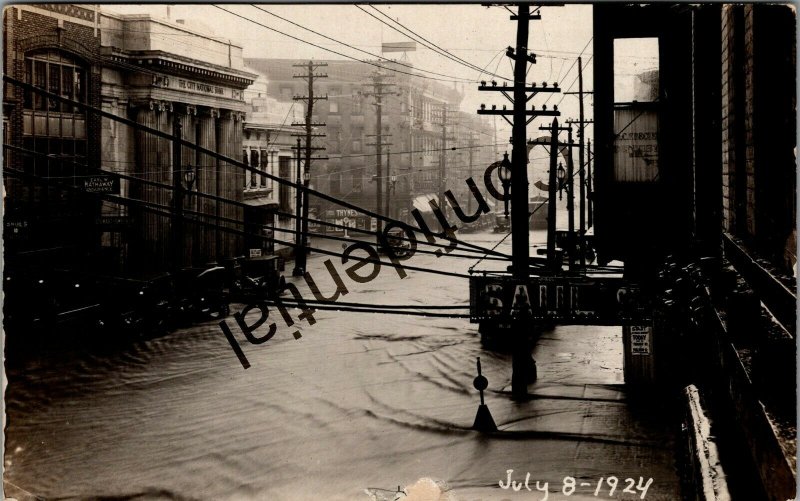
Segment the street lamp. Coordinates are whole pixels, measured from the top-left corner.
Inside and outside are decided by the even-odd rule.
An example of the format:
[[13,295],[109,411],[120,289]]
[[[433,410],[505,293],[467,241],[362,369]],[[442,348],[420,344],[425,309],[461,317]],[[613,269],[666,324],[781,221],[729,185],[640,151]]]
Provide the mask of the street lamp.
[[507,219],[509,214],[508,201],[508,195],[511,178],[511,163],[508,157],[508,152],[504,153],[504,158],[501,162],[498,168],[498,175],[503,187],[505,208],[505,216]]
[[185,183],[187,191],[192,191],[192,189],[197,177],[196,168],[190,165],[188,169],[183,171],[183,179]]
[[566,172],[561,162],[559,162],[557,173],[558,184],[559,196],[559,200],[562,200],[562,193],[565,186]]
[[390,176],[390,180],[391,186],[390,184],[391,190],[391,192],[394,193],[396,192],[396,187],[397,177],[396,175],[392,175]]

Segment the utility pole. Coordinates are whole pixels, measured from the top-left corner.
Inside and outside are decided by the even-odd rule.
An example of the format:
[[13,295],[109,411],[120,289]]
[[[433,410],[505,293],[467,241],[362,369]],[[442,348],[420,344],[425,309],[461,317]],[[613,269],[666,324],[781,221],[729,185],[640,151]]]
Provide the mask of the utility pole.
[[[511,271],[514,284],[527,284],[530,278],[529,267],[529,248],[527,154],[526,128],[529,122],[537,116],[559,116],[557,109],[547,111],[545,105],[538,112],[533,105],[530,110],[526,110],[526,105],[529,99],[527,92],[561,92],[555,83],[550,89],[545,82],[539,89],[534,85],[526,86],[527,62],[536,63],[536,55],[528,53],[529,23],[530,19],[540,19],[538,13],[530,14],[530,4],[519,4],[518,16],[512,15],[511,19],[517,21],[516,49],[508,47],[506,55],[515,61],[513,86],[498,86],[494,80],[491,87],[482,82],[478,90],[492,90],[502,92],[513,104],[513,122],[505,118],[509,113],[504,110],[497,110],[495,105],[488,111],[483,104],[477,114],[501,115],[512,127],[511,210],[512,238],[512,262]],[[512,337],[513,341],[512,378],[512,393],[515,398],[524,398],[527,394],[527,383],[535,377],[532,370],[535,366],[530,356],[530,348],[528,344],[528,334],[533,327],[530,312],[523,307],[517,312],[511,311]],[[513,98],[507,93],[513,91]]]
[[[313,85],[315,78],[326,78],[328,74],[315,74],[314,72],[317,68],[327,66],[327,63],[314,63],[310,61],[306,64],[295,64],[294,67],[303,67],[307,69],[307,74],[301,75],[294,75],[294,78],[302,78],[308,81],[308,96],[293,96],[294,101],[307,101],[305,123],[293,123],[292,126],[305,126],[305,134],[292,134],[296,136],[305,136],[305,163],[302,184],[303,197],[298,197],[302,204],[300,219],[301,223],[298,234],[299,242],[295,254],[295,266],[293,270],[293,276],[300,276],[305,274],[307,250],[308,226],[308,219],[310,200],[308,189],[310,181],[310,169],[313,151],[326,149],[322,147],[312,147],[312,137],[324,137],[325,135],[312,132],[314,127],[325,127],[325,123],[312,123],[314,103],[318,100],[327,100],[327,96],[315,97]],[[300,146],[298,138],[298,179],[299,177],[299,166]],[[324,160],[328,157],[317,157],[313,160]]]
[[[468,170],[469,168],[468,178],[472,178],[473,174],[473,158],[474,138],[474,134],[470,131],[468,150],[469,159]],[[473,197],[468,194],[467,197],[468,204],[467,209],[467,214],[472,214],[472,202]]]
[[[390,82],[384,82],[385,74],[379,70],[372,74],[372,92],[363,93],[363,95],[375,98],[374,106],[376,107],[376,134],[367,136],[376,138],[376,142],[368,145],[376,147],[376,213],[380,214],[384,211],[383,200],[382,152],[382,146],[391,146],[391,143],[384,143],[383,138],[391,135],[383,135],[382,115],[383,105],[383,97],[387,95],[398,95],[398,93],[388,91],[386,89],[395,85]],[[379,217],[377,220],[377,233],[381,234],[383,226],[383,222]]]
[[387,148],[387,171],[386,175],[387,185],[386,196],[385,215],[391,218],[390,208],[391,208],[390,202],[391,192],[393,187],[391,179],[391,163],[390,161],[391,157],[391,153],[390,148]]
[[[568,235],[567,242],[568,262],[570,271],[574,270],[575,232],[574,203],[574,164],[572,154],[570,154],[567,163],[566,186],[568,190],[567,208],[568,210]],[[571,125],[568,129],[568,143],[573,144]]]
[[[580,263],[581,270],[585,268],[585,264],[586,251],[585,247],[586,219],[586,198],[585,173],[584,169],[585,163],[584,145],[585,141],[585,124],[589,123],[593,123],[593,120],[586,120],[584,113],[584,94],[593,92],[585,92],[583,88],[582,62],[582,58],[578,57],[577,63],[578,69],[578,77],[579,89],[577,93],[579,100],[579,115],[578,128],[579,148],[579,179],[580,187],[579,210],[579,241]],[[589,226],[591,226],[591,204],[589,210],[590,214],[589,219]],[[575,93],[565,93],[568,94],[577,94]]]
[[590,229],[593,225],[593,204],[592,181],[592,176],[591,165],[593,156],[591,148],[591,140],[587,140],[587,151],[588,155],[587,162],[587,186],[588,208],[588,226]]
[[293,272],[293,276],[299,276],[303,274],[304,270],[300,267],[298,262],[303,244],[302,221],[303,191],[301,188],[302,181],[301,166],[301,140],[298,136],[296,140],[297,144],[296,149],[296,209],[295,214],[296,218],[295,251],[295,266]]
[[443,103],[441,110],[441,117],[442,137],[439,176],[438,203],[440,208],[444,211],[445,210],[445,204],[444,193],[446,190],[446,163],[447,139],[447,118],[448,110],[447,103]]
[[[576,147],[572,140],[572,126],[558,127],[558,120],[553,120],[553,124],[549,127],[539,127],[539,130],[545,130],[550,132],[550,168],[549,191],[547,207],[547,257],[552,269],[556,270],[560,268],[561,264],[556,258],[555,252],[556,244],[556,186],[557,182],[556,173],[556,165],[558,161],[558,148],[568,148],[569,156],[567,163],[567,172],[564,178],[564,184],[567,189],[567,209],[569,216],[569,230],[567,234],[567,249],[569,261],[569,270],[573,269],[573,235],[575,231],[575,207],[572,186],[572,179],[574,175],[574,166],[572,162],[572,148]],[[558,133],[562,131],[566,131],[569,135],[566,143],[558,143]],[[565,123],[570,124],[569,119]]]
[[172,158],[173,204],[173,227],[172,231],[173,243],[173,265],[177,271],[182,267],[183,259],[184,234],[183,211],[183,198],[181,145],[180,140],[182,136],[182,125],[179,117],[176,113],[173,117],[173,153]]

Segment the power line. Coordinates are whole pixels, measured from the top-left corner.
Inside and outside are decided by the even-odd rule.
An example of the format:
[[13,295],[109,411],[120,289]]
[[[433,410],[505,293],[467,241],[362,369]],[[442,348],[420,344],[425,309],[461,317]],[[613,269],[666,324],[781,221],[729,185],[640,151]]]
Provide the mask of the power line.
[[335,54],[351,60],[395,72],[421,78],[444,82],[452,82],[455,80],[431,77],[415,73],[408,72],[374,62],[359,59],[348,55],[299,38],[271,27],[247,17],[225,9],[217,5],[212,5],[213,7],[262,27],[298,41]]
[[294,22],[257,6],[258,5],[250,4],[255,8],[291,24],[299,27],[324,38],[357,51],[361,52],[370,56],[382,59],[388,62],[419,71],[466,82],[471,82],[471,80],[461,78],[450,75],[435,72],[428,70],[417,68],[412,65],[397,61],[393,61],[385,57],[370,52],[340,41]]
[[[353,5],[358,9],[385,25],[404,36],[408,36],[434,52],[461,65],[466,67],[471,70],[482,72],[485,71],[478,67],[446,52],[441,49],[437,49],[426,43],[425,39],[397,21],[393,20],[375,7],[370,5],[375,11],[384,16],[405,29],[417,37],[423,39],[420,40],[411,35],[404,33],[397,28],[372,14],[358,5]],[[502,79],[503,77],[494,73],[488,73],[491,75]]]
[[[409,224],[361,207],[311,188],[305,188],[293,182],[259,170],[246,164],[212,150],[199,146],[186,140],[163,131],[140,124],[130,119],[124,118],[82,102],[76,101],[42,89],[4,74],[2,77],[4,81],[41,94],[57,101],[74,105],[93,113],[127,125],[165,139],[169,139],[178,145],[188,147],[213,158],[226,162],[235,167],[258,174],[297,189],[302,189],[308,193],[335,204],[357,211],[374,218],[383,220],[420,233],[426,233],[422,229]],[[461,241],[444,234],[443,239],[470,247],[486,251],[486,249],[476,244]]]
[[[81,176],[48,176],[42,179],[73,179],[87,177],[95,177],[99,174],[114,174],[125,180],[141,183],[147,185],[172,191],[176,190],[173,185],[127,175],[121,175],[115,172],[99,170],[99,172],[91,175]],[[195,191],[189,191],[190,194],[243,208],[258,209],[294,219],[295,214],[287,213],[282,211],[250,206],[242,202],[211,194]],[[50,161],[69,164],[86,169],[91,169],[87,166],[67,159],[50,157],[45,153],[39,152],[8,144],[3,144],[4,148],[24,154],[42,157]],[[309,222],[329,227],[361,233],[377,238],[381,233],[369,230],[341,225],[318,219],[308,218]],[[393,239],[441,248],[449,248],[450,246],[438,243],[407,238],[394,235]],[[207,216],[241,225],[245,223],[234,219],[201,212],[197,212],[198,215]],[[297,234],[296,231],[280,228],[272,228],[276,231],[283,231]],[[478,253],[483,251],[476,249],[466,248],[461,251]],[[494,253],[502,259],[508,259],[503,253]],[[432,251],[417,250],[417,252],[432,253]],[[361,240],[348,239],[346,241],[359,242]],[[313,235],[309,232],[300,232],[304,234]],[[320,237],[320,234],[313,234]]]

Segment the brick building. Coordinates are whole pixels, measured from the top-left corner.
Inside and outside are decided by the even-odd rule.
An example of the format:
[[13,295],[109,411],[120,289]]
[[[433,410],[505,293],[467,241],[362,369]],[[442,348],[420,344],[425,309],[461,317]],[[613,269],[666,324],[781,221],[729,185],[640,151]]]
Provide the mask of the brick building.
[[[98,200],[61,185],[81,187],[84,179],[100,166],[100,118],[81,109],[12,84],[4,84],[3,103],[4,142],[22,150],[4,150],[4,164],[8,169],[24,172],[27,177],[14,176],[11,172],[4,175],[4,238],[7,263],[15,263],[18,259],[30,264],[45,262],[55,265],[79,262],[98,255],[100,238],[94,224],[99,211]],[[64,4],[16,5],[4,8],[4,70],[6,75],[61,96],[98,107],[101,101],[101,72],[99,14],[96,8]]]
[[[324,154],[330,159],[312,163],[310,184],[316,189],[368,209],[385,213],[386,195],[390,197],[390,216],[406,220],[415,200],[421,196],[436,198],[440,184],[439,168],[442,152],[441,110],[446,104],[453,113],[461,101],[461,95],[454,87],[421,77],[387,71],[381,78],[384,83],[393,85],[383,88],[388,94],[382,98],[382,132],[384,145],[382,155],[382,208],[377,208],[376,157],[376,111],[373,82],[377,78],[375,66],[360,62],[344,61],[325,61],[328,65],[324,70],[328,77],[315,80],[315,95],[328,95],[327,101],[317,101],[314,106],[314,122],[325,123],[324,133],[328,136],[316,142],[326,148]],[[248,65],[269,78],[268,95],[289,103],[295,96],[304,96],[308,93],[306,81],[292,77],[304,70],[293,66],[299,61],[286,59],[246,59]],[[348,217],[348,224],[364,229],[374,228],[374,222],[360,214],[312,197],[311,212],[326,221],[341,224]],[[302,101],[297,101],[295,107],[302,106]]]

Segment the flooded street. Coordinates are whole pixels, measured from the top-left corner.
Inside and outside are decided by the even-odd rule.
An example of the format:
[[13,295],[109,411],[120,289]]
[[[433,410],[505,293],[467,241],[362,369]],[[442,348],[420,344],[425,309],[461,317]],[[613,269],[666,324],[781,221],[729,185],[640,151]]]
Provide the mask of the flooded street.
[[[41,498],[355,500],[394,499],[394,492],[427,477],[440,482],[450,499],[543,499],[546,495],[533,486],[548,482],[549,499],[608,499],[610,486],[597,481],[614,475],[620,480],[612,499],[677,499],[680,495],[674,461],[676,425],[658,403],[633,402],[622,385],[622,345],[619,327],[561,327],[543,333],[535,350],[540,379],[529,389],[534,398],[521,404],[510,399],[510,356],[482,349],[476,325],[459,318],[430,318],[317,310],[315,325],[296,323],[303,336],[296,340],[274,311],[269,320],[278,323],[276,336],[259,346],[246,342],[231,316],[227,320],[252,366],[244,371],[218,325],[212,321],[131,346],[123,352],[40,358],[10,367],[7,394],[6,481]],[[339,301],[379,304],[468,305],[468,280],[412,271],[402,281],[393,269],[384,266],[375,281],[359,285],[341,273],[350,292]],[[485,399],[501,432],[488,436],[470,430],[480,399],[473,385],[478,356],[489,385]],[[463,273],[476,261],[417,254],[407,264]],[[323,293],[329,296],[334,286],[322,263],[327,258],[315,252],[308,264]],[[529,472],[531,492],[500,488],[510,468],[518,482]],[[622,493],[625,478],[654,480],[646,492]],[[488,232],[461,237],[489,248],[501,238]],[[568,497],[564,490],[564,477],[575,477],[578,486]],[[304,283],[300,289],[306,299],[312,297]],[[497,249],[509,252],[509,239]],[[531,241],[544,238],[534,231]]]

